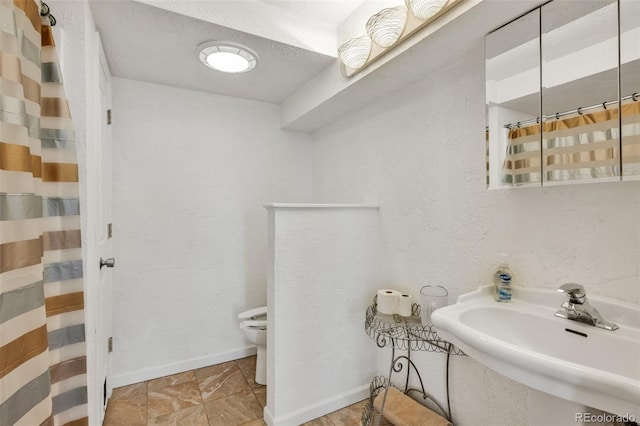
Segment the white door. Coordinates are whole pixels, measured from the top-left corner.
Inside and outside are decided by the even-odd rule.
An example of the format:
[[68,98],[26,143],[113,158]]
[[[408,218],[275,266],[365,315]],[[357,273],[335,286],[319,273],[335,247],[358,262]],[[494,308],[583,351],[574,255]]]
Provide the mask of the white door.
[[96,184],[97,212],[95,233],[96,237],[97,253],[100,259],[94,266],[99,269],[98,276],[96,323],[96,383],[101,389],[102,415],[112,390],[109,377],[110,367],[109,353],[111,349],[112,327],[112,292],[113,268],[115,264],[112,245],[112,171],[111,120],[111,78],[102,47],[99,35],[96,34],[97,70],[97,76],[99,91],[96,98],[96,136],[95,145],[97,157],[97,180]]

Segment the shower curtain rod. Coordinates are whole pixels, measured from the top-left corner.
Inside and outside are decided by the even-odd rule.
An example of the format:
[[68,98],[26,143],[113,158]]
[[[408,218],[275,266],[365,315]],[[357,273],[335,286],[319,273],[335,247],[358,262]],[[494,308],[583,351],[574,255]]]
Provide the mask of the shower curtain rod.
[[[552,115],[542,115],[543,120],[550,119],[559,119],[564,116],[576,114],[577,113],[582,115],[583,111],[599,108],[607,109],[607,106],[618,104],[618,100],[609,101],[585,107],[580,107],[576,109],[557,113]],[[540,117],[521,121],[504,125],[503,127],[508,129],[519,128],[523,125],[527,125],[541,122],[540,121]],[[634,101],[640,100],[640,92],[636,92],[630,95],[622,97],[619,101],[623,101],[631,99]]]
[[41,2],[40,16],[48,18],[50,22],[50,26],[55,26],[57,22],[55,17],[50,13],[50,9],[48,5],[44,2]]

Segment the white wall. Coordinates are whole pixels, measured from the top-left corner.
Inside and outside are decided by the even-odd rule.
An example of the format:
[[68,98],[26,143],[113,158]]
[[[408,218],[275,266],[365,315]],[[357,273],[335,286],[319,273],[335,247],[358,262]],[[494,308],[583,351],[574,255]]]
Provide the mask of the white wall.
[[269,207],[268,329],[267,344],[267,406],[264,411],[266,422],[272,426],[296,426],[362,400],[369,396],[369,382],[375,371],[376,353],[369,350],[369,339],[363,331],[366,309],[375,293],[378,259],[378,209],[370,206],[304,206],[287,204]]
[[[449,288],[453,297],[489,282],[500,252],[508,252],[515,282],[521,285],[554,288],[567,281],[582,283],[589,293],[611,296],[640,303],[640,185],[637,181],[491,191],[485,189],[485,111],[484,50],[480,39],[474,54],[438,72],[316,132],[313,145],[314,203],[379,201],[382,241],[380,286],[390,286],[416,294],[424,284],[440,284]],[[467,358],[455,357],[452,361],[452,402],[455,422],[461,426],[528,425],[528,388],[511,381]],[[421,368],[437,378],[426,386],[434,395],[442,395],[443,360],[422,356]]]
[[237,326],[237,314],[246,309],[266,304],[266,267],[267,215],[262,203],[279,201],[308,202],[311,192],[311,143],[309,135],[279,130],[278,106],[123,79],[115,78],[113,82],[114,208],[114,243],[117,266],[114,270],[114,386],[122,385],[241,357],[255,352]]

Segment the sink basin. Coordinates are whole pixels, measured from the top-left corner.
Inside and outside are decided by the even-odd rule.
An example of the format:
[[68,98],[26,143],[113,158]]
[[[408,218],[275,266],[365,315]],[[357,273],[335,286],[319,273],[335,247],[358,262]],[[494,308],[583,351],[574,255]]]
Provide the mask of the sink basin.
[[493,297],[493,286],[484,286],[475,291],[460,296],[456,304],[435,311],[431,317],[440,337],[453,343],[471,357],[495,371],[532,388],[575,402],[622,416],[640,418],[640,306],[588,295],[589,302],[599,310],[604,318],[619,325],[619,330],[610,331],[574,321],[555,317],[554,313],[566,299],[565,295],[545,289],[514,288],[513,299],[510,303],[496,302]]

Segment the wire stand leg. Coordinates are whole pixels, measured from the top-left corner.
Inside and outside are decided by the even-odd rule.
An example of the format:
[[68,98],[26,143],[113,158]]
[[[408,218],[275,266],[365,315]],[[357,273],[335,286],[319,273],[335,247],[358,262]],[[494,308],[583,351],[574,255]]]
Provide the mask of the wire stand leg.
[[[408,367],[406,377],[405,388],[404,392],[406,393],[409,391],[409,387],[410,377],[411,368]],[[407,350],[407,354],[406,358],[410,365],[414,365],[413,364],[410,358],[411,358],[411,346],[409,343]],[[417,372],[420,379],[421,384],[423,382],[422,381],[416,368],[416,374]]]
[[391,360],[388,377],[387,379],[388,381],[387,385],[384,391],[384,394],[380,410],[380,416],[378,420],[378,426],[380,426],[382,421],[383,416],[384,408],[386,401],[389,388],[391,385],[391,377],[394,371],[395,357],[395,343],[392,338],[392,343],[391,347],[392,349]]
[[453,422],[451,409],[450,396],[449,388],[450,380],[450,365],[451,345],[449,345],[449,350],[447,351],[446,358],[446,391],[447,405],[448,419],[452,424]]

